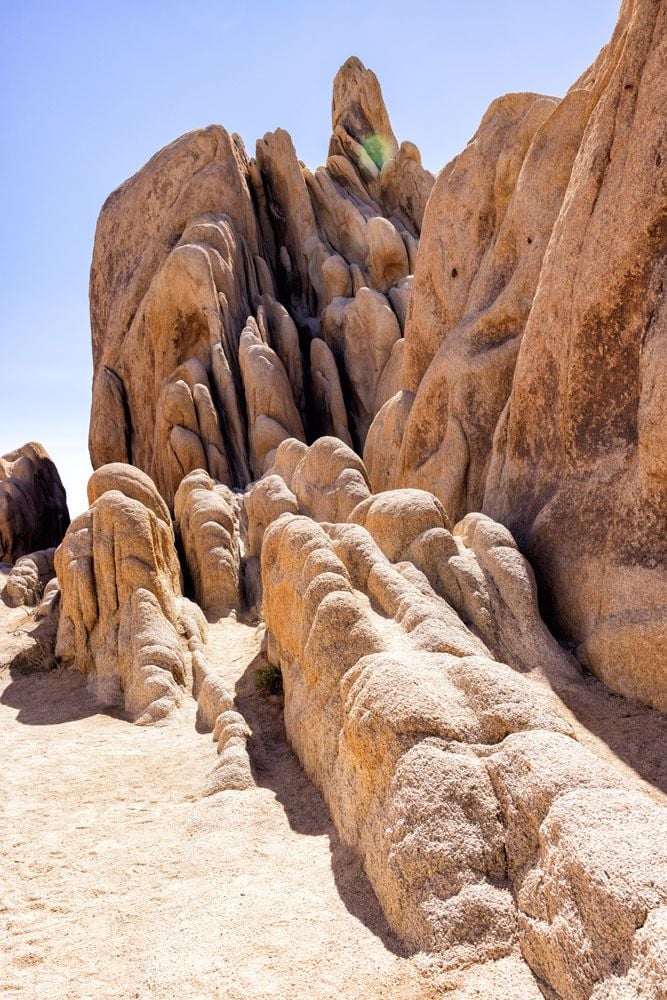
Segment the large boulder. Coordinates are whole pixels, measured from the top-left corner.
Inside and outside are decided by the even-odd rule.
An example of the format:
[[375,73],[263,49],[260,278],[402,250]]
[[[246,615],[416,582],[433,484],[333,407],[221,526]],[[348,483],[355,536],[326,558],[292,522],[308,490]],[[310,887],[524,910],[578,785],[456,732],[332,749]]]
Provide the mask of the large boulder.
[[361,449],[370,421],[396,384],[400,353],[392,350],[402,338],[407,297],[425,203],[434,179],[421,165],[416,147],[395,139],[377,79],[354,57],[342,66],[334,82],[331,144],[326,165],[312,173],[299,160],[289,135],[280,128],[258,140],[255,159],[247,156],[240,139],[217,125],[191,132],[164,148],[108,198],[98,219],[90,285],[94,378],[89,444],[93,467],[120,461],[133,464],[149,474],[171,510],[181,479],[202,468],[214,481],[242,489],[265,472],[278,445],[289,436],[308,442],[331,432]]
[[580,659],[615,691],[667,710],[667,536],[665,450],[665,212],[664,134],[666,14],[663,5],[652,0],[624,0],[613,39],[561,101],[533,94],[510,94],[492,103],[470,145],[440,173],[427,207],[407,320],[400,390],[379,412],[369,430],[366,456],[375,488],[416,487],[435,492],[453,521],[480,510],[506,525],[535,568],[551,622],[575,647]]
[[164,721],[181,705],[184,688],[191,682],[192,666],[186,639],[202,641],[206,625],[198,609],[182,597],[181,576],[169,512],[150,479],[139,470],[123,464],[103,466],[92,475],[88,488],[89,509],[73,521],[55,556],[55,567],[61,590],[61,605],[56,650],[58,658],[89,675],[91,687],[102,706],[123,706],[133,720],[141,724]]
[[665,462],[667,323],[664,286],[667,277],[664,146],[667,13],[663,4],[639,0],[625,3],[605,67],[605,84],[588,120],[557,226],[553,232],[518,358],[510,401],[499,423],[483,509],[509,526],[543,580],[557,626],[575,641],[578,656],[614,690],[667,711],[667,466]]
[[[321,525],[306,517],[283,512],[266,531],[261,555],[268,656],[283,672],[286,732],[308,773],[322,791],[342,838],[360,853],[375,892],[392,926],[412,948],[438,953],[442,965],[456,966],[514,956],[557,996],[573,1000],[611,996],[659,998],[667,971],[664,950],[645,927],[660,928],[667,901],[667,853],[664,848],[665,811],[577,742],[567,711],[543,685],[493,658],[489,650],[417,573],[387,560],[364,527],[351,524]],[[365,506],[364,518],[386,539],[392,517],[402,532],[408,509],[414,509],[413,530],[446,530],[436,499],[418,495],[386,502],[382,495]],[[386,505],[373,514],[374,502]]]
[[33,552],[56,546],[60,543],[69,523],[69,517],[65,491],[56,467],[41,444],[31,442],[18,449],[0,457],[0,562],[12,563],[21,557]]

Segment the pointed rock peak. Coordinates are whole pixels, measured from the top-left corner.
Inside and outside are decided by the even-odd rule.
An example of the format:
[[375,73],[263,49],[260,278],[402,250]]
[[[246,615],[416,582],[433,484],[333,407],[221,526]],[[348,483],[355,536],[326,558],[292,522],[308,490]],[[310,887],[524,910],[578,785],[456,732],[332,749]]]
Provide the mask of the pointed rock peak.
[[361,146],[378,171],[386,161],[395,155],[398,146],[384,102],[380,85],[375,74],[364,66],[360,59],[352,55],[341,67],[334,78],[332,104],[332,125],[334,137],[341,137],[341,132]]

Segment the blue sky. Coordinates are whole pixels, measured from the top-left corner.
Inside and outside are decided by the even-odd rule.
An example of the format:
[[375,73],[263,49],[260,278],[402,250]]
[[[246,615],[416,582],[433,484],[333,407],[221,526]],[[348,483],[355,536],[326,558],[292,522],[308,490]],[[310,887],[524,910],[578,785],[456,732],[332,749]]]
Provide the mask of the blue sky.
[[494,0],[431,0],[306,3],[144,0],[41,2],[0,0],[0,194],[5,235],[0,248],[0,313],[1,367],[0,455],[31,439],[41,440],[56,461],[67,489],[72,514],[85,507],[85,486],[90,471],[87,450],[91,373],[87,286],[96,217],[105,196],[165,144],[189,129],[215,122],[241,134],[251,154],[256,138],[280,125],[291,132],[300,157],[312,168],[325,160],[330,126],[331,81],[339,65],[354,53],[378,74],[397,138],[415,141],[427,166],[435,172],[466,144],[491,100],[502,93],[524,89],[561,96],[610,37],[617,15],[618,0]]

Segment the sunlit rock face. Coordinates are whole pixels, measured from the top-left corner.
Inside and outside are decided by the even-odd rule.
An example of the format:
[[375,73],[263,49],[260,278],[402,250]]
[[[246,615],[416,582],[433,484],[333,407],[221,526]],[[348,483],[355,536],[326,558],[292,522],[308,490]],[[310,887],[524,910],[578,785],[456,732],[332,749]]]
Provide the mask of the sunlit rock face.
[[[164,149],[108,199],[98,222],[91,281],[94,364],[89,511],[72,524],[54,559],[62,593],[57,654],[87,672],[100,698],[119,701],[138,722],[161,722],[175,716],[191,685],[202,727],[213,731],[223,754],[208,791],[248,788],[254,781],[245,744],[257,738],[234,707],[233,696],[202,656],[207,624],[182,594],[182,577],[208,616],[264,617],[266,658],[283,680],[286,735],[308,775],[323,793],[339,835],[360,857],[388,921],[407,946],[449,972],[484,964],[507,963],[516,997],[574,1000],[663,1000],[667,961],[663,945],[667,907],[667,841],[664,809],[584,726],[576,711],[582,689],[615,721],[609,693],[580,667],[584,661],[615,690],[667,708],[664,652],[666,529],[665,520],[664,107],[667,10],[655,0],[625,0],[612,42],[562,100],[525,92],[494,100],[468,147],[433,180],[412,143],[397,143],[375,76],[353,57],[335,78],[327,164],[312,172],[299,162],[289,134],[279,129],[258,141],[254,160],[219,125],[190,133]],[[575,644],[557,642],[543,619],[544,609]],[[509,995],[498,978],[490,997]]]
[[402,338],[407,297],[425,205],[434,181],[412,144],[396,142],[375,75],[354,57],[344,64],[334,82],[331,143],[326,165],[311,172],[297,158],[290,136],[280,129],[258,141],[255,160],[248,157],[239,138],[216,126],[189,133],[159,152],[146,166],[109,197],[98,220],[91,276],[91,311],[95,373],[89,447],[94,466],[114,461],[131,462],[150,474],[170,507],[183,476],[203,468],[217,482],[239,488],[262,475],[281,441],[293,437],[306,442],[332,432],[360,450],[374,415],[395,384],[397,365],[392,351]]
[[202,612],[182,596],[181,575],[170,514],[149,477],[136,468],[120,463],[101,466],[88,483],[89,509],[72,522],[54,560],[61,591],[61,603],[56,648],[57,657],[88,675],[90,686],[102,706],[122,705],[136,723],[145,724],[165,721],[180,707],[186,685],[192,681],[191,645],[186,640],[202,640],[206,627]]
[[271,474],[252,487],[245,502],[262,513],[261,569],[268,658],[281,669],[285,692],[285,725],[291,742],[310,777],[322,791],[341,836],[359,852],[380,903],[394,928],[413,949],[437,954],[449,968],[504,959],[513,964],[513,981],[526,981],[517,997],[600,1000],[607,996],[660,1000],[667,968],[662,942],[667,892],[666,812],[613,766],[581,745],[582,729],[557,694],[584,684],[577,662],[551,636],[540,617],[534,575],[507,528],[478,512],[452,526],[440,501],[428,491],[404,488],[371,494],[364,464],[345,446],[325,437],[306,450],[289,441],[279,447]]
[[412,486],[434,491],[454,521],[470,511],[484,511],[508,526],[535,567],[552,624],[576,646],[579,657],[613,689],[667,711],[667,478],[665,461],[667,317],[665,313],[665,8],[652,0],[625,0],[612,41],[561,101],[532,94],[510,94],[492,103],[471,143],[439,175],[426,211],[405,332],[402,375],[397,393],[378,413],[367,437],[365,459],[375,486]]

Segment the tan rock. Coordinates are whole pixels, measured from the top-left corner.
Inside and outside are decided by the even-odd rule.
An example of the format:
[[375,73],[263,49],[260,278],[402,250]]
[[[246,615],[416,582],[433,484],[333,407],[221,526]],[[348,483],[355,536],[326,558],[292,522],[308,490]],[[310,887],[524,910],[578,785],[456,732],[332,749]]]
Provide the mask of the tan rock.
[[302,422],[292,396],[288,377],[278,355],[262,340],[256,323],[250,319],[241,336],[239,355],[248,414],[249,438],[252,463],[256,479],[264,472],[266,456],[287,438],[305,439]]
[[14,564],[7,580],[4,592],[4,599],[10,607],[16,607],[22,605],[31,607],[40,604],[47,584],[53,578],[55,573],[53,563],[55,547],[21,556]]
[[[38,620],[50,618],[54,620],[59,613],[61,592],[57,578],[53,577],[44,588],[41,600],[35,610],[35,619]],[[55,652],[55,634],[54,636],[54,654]]]
[[666,14],[661,5],[637,0],[623,4],[616,34],[598,69],[593,105],[558,222],[552,236],[515,371],[510,405],[498,427],[483,509],[509,526],[544,584],[558,628],[576,642],[577,655],[615,691],[667,710],[666,602],[667,564],[663,430],[665,424],[664,363],[667,328],[664,301],[664,102]]
[[[376,410],[399,388],[400,351],[388,367],[392,346],[401,336],[425,193],[432,182],[412,144],[397,145],[375,76],[353,57],[341,68],[334,83],[332,147],[325,166],[311,172],[299,161],[290,136],[281,128],[259,140],[255,160],[248,160],[240,140],[216,126],[190,133],[165,148],[109,198],[99,218],[91,276],[91,317],[94,345],[94,377],[89,444],[94,467],[118,461],[131,463],[150,474],[170,508],[182,478],[202,467],[214,481],[243,489],[270,466],[270,455],[287,436],[311,441],[324,432],[361,447]],[[337,337],[323,335],[323,315],[341,301],[351,302]],[[338,384],[335,365],[352,391],[349,400]],[[317,340],[328,339],[336,364]],[[250,350],[248,328],[260,339]]]
[[252,733],[241,713],[227,710],[218,717],[214,731],[219,757],[218,762],[208,777],[205,792],[209,795],[228,790],[242,791],[255,786],[251,768],[247,745]]
[[323,339],[315,338],[311,341],[310,358],[311,384],[313,397],[314,421],[319,433],[325,436],[335,436],[352,448],[352,441],[349,431],[346,408],[336,361],[332,351]]
[[365,268],[369,251],[367,229],[367,219],[375,214],[376,210],[362,201],[350,198],[344,189],[333,179],[325,168],[319,166],[313,174],[306,170],[305,175],[309,193],[316,211],[319,225],[328,244],[347,262],[360,268]]
[[[317,223],[302,171],[290,136],[284,129],[278,129],[272,133],[267,133],[256,145],[256,157],[259,170],[268,193],[269,215],[274,228],[276,246],[279,252],[274,265],[277,275],[277,285],[286,289],[290,303],[301,304],[307,311],[315,306],[311,299],[306,246],[309,239],[318,236]],[[282,211],[280,207],[288,205],[290,212]]]
[[91,273],[91,315],[95,366],[113,347],[117,353],[153,277],[191,220],[206,213],[224,213],[247,242],[252,253],[258,253],[257,229],[249,189],[245,178],[246,158],[239,137],[230,136],[220,125],[189,132],[158,152],[144,167],[109,196],[98,219]]
[[318,237],[311,237],[306,243],[304,248],[308,256],[308,269],[310,280],[316,292],[318,304],[319,313],[335,298],[352,296],[352,279],[349,266],[343,257],[339,254],[330,252],[324,242]]
[[427,203],[435,182],[433,174],[422,166],[420,152],[413,142],[403,141],[394,155],[383,164],[380,174],[380,188],[382,202],[388,214],[397,217],[416,235],[420,233]]
[[345,521],[355,506],[369,495],[369,486],[363,462],[351,449],[335,437],[322,437],[310,446],[294,471],[289,485],[298,501],[300,511],[308,514],[317,520],[337,522]]
[[251,487],[244,497],[244,507],[247,520],[247,554],[251,557],[260,557],[264,534],[268,526],[284,512],[298,513],[298,501],[281,476],[276,474],[265,476]]
[[[667,856],[648,831],[662,830],[665,812],[645,795],[627,788],[620,774],[578,744],[558,701],[532,680],[491,659],[481,643],[422,580],[386,560],[363,527],[349,524],[319,526],[308,519],[283,513],[266,532],[261,558],[269,660],[280,665],[285,688],[285,721],[289,737],[307,771],[324,794],[342,838],[360,852],[375,891],[392,925],[412,947],[438,952],[445,967],[511,956],[518,942],[527,965],[554,994],[568,999],[602,997],[600,982],[609,985],[610,995],[659,997],[666,966],[659,947],[641,930],[645,924],[658,928],[667,897]],[[367,500],[358,511],[381,537],[412,508],[414,530],[447,531],[437,500],[416,494],[403,507],[400,492]],[[492,531],[485,518],[463,531],[472,546],[478,530]],[[505,529],[496,524],[496,544],[506,542]]]
[[[470,145],[441,172],[428,203],[406,326],[401,388],[416,394],[403,428],[398,423],[395,395],[376,416],[367,457],[374,485],[424,488],[438,495],[453,522],[479,509],[507,525],[536,570],[551,619],[559,632],[575,643],[577,656],[615,691],[666,709],[667,663],[664,658],[667,567],[663,458],[664,382],[664,174],[662,146],[665,14],[650,0],[625,0],[613,40],[561,101],[532,94],[510,94],[492,103]],[[397,474],[393,447],[401,439]]]
[[272,296],[263,295],[258,310],[258,323],[262,320],[266,321],[267,333],[266,343],[277,353],[287,374],[296,406],[302,416],[305,412],[305,397],[303,367],[296,324],[283,305],[275,300]]
[[337,299],[326,308],[322,320],[324,337],[345,373],[349,387],[348,408],[356,437],[362,447],[375,413],[381,379],[390,359],[393,347],[401,339],[401,330],[396,316],[384,295],[368,287],[362,287],[352,300]]
[[532,94],[510,95],[493,103],[470,145],[440,175],[429,206],[419,264],[413,284],[413,299],[407,323],[403,386],[417,393],[407,426],[400,459],[400,483],[435,490],[454,520],[481,506],[494,429],[509,395],[520,340],[535,291],[544,252],[563,197],[585,119],[585,93],[578,92],[561,103]]
[[193,668],[193,694],[197,701],[197,728],[203,732],[214,732],[218,720],[223,713],[231,710],[233,703],[233,696],[223,679],[211,669],[210,665],[198,644],[195,644],[192,660]]
[[372,488],[375,493],[395,488],[399,481],[399,455],[408,418],[416,395],[408,390],[401,390],[385,402],[372,422],[364,445],[363,458]]
[[291,490],[292,477],[297,467],[308,451],[308,446],[302,441],[292,438],[281,442],[273,454],[271,464],[264,476],[279,475]]
[[435,496],[422,490],[396,490],[383,492],[376,496],[370,496],[350,512],[349,521],[364,526],[388,559],[393,562],[401,561],[414,540],[424,533],[436,530],[450,530],[450,524],[446,512]]
[[[203,634],[205,622],[181,596],[180,574],[172,527],[163,502],[149,478],[139,470],[128,466],[117,472],[115,466],[107,466],[94,473],[89,484],[90,509],[73,521],[55,557],[55,567],[62,594],[56,650],[57,657],[90,675],[91,685],[101,705],[123,704],[135,722],[142,724],[165,720],[182,701],[182,693],[191,669],[188,651],[182,645],[180,634]],[[150,506],[145,505],[139,497],[148,497]]]
[[381,292],[387,292],[400,281],[407,277],[409,272],[408,255],[404,244],[398,232],[389,220],[380,216],[374,216],[368,220],[366,227],[368,250],[366,265],[373,287]]
[[178,536],[185,555],[185,562],[198,604],[208,613],[220,613],[240,606],[240,541],[238,515],[238,504],[232,492],[224,485],[215,483],[202,469],[189,474],[181,481],[175,497],[174,512]]

